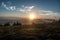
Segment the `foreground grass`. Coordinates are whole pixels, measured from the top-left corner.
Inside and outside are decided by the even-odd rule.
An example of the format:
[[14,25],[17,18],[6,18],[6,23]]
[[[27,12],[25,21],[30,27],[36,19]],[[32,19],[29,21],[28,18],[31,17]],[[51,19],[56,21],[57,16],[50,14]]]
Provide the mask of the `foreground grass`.
[[26,25],[13,26],[0,26],[0,40],[60,40],[60,24],[56,24],[58,23],[54,24],[38,24]]

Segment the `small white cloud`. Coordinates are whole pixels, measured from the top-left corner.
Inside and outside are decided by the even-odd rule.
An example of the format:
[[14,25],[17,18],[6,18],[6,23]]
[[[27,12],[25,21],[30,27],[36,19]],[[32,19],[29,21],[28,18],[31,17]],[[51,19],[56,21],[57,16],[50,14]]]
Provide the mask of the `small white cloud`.
[[33,11],[31,10],[35,7],[33,6],[24,6],[23,4],[22,8],[21,8],[18,10],[22,12],[26,12]]
[[46,16],[52,17],[50,16],[54,17],[58,17],[60,13],[56,13],[52,11],[46,10],[48,11],[44,10],[40,10],[38,13],[41,15]]
[[12,11],[16,9],[16,7],[14,6],[9,6],[3,2],[2,1],[2,6],[8,10],[12,10]]
[[8,10],[10,10],[7,6],[7,5],[3,3],[5,2],[2,2],[2,6]]
[[35,6],[30,6],[29,9],[33,9],[34,7]]
[[15,10],[17,8],[14,6],[10,6],[9,9],[11,10]]
[[24,8],[28,11],[30,11],[35,7],[33,6],[27,6]]
[[3,1],[2,3],[2,6],[6,7],[6,3],[5,5]]
[[9,10],[14,11],[14,10],[22,12],[26,12],[33,11],[31,10],[35,7],[33,6],[23,6],[25,5],[20,6],[23,8],[16,8],[16,6],[11,6],[11,2],[7,2],[9,3],[9,5],[3,2],[2,1],[2,5],[5,9]]

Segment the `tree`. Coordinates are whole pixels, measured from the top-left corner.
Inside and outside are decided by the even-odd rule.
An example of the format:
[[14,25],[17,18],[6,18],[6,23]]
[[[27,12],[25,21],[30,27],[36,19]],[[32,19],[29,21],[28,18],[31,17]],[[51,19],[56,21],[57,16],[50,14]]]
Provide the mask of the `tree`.
[[14,21],[13,26],[17,26],[22,24],[17,22],[15,23]]
[[8,22],[3,25],[5,26],[10,26],[9,22]]
[[2,26],[1,23],[0,26]]

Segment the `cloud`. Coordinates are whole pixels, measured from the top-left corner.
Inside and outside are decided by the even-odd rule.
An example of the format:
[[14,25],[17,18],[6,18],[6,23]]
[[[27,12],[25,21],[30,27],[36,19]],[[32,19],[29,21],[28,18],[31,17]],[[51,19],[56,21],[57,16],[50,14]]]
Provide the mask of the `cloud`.
[[5,5],[3,1],[2,3],[2,6],[8,10],[9,10],[9,9],[6,4]]
[[35,7],[33,6],[21,6],[23,7],[19,9],[20,10],[18,11],[25,12],[28,11],[26,12],[33,11],[31,10]]
[[33,12],[38,15],[45,16],[49,16],[52,17],[50,16],[54,17],[54,16],[58,17],[60,13],[54,12],[55,11],[45,10],[35,9],[35,6],[24,6],[23,4],[22,8],[19,9],[20,13],[21,12],[27,13],[26,12],[28,13],[31,12],[29,13]]
[[35,6],[27,6],[24,8],[28,10],[26,11],[31,11],[34,7]]
[[17,8],[14,6],[10,6],[9,9],[11,10],[15,10]]
[[56,15],[60,13],[56,13],[52,11],[48,10],[40,10],[37,12],[41,15]]
[[5,2],[7,3],[2,2],[2,6],[6,9],[9,10],[14,11],[14,10],[22,12],[26,12],[33,11],[31,10],[35,7],[33,6],[26,6],[22,5],[21,8],[16,8],[16,6],[11,6],[12,3],[10,2]]
[[9,6],[3,2],[2,1],[2,5],[5,9],[9,10],[13,10],[11,11],[16,10],[16,7],[14,6]]

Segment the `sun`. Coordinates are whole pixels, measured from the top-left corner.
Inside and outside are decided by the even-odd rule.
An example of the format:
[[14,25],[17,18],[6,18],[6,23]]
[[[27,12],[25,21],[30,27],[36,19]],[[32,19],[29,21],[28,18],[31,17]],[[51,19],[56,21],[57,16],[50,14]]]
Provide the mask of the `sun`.
[[35,18],[35,14],[30,14],[29,17],[30,20],[34,20]]

